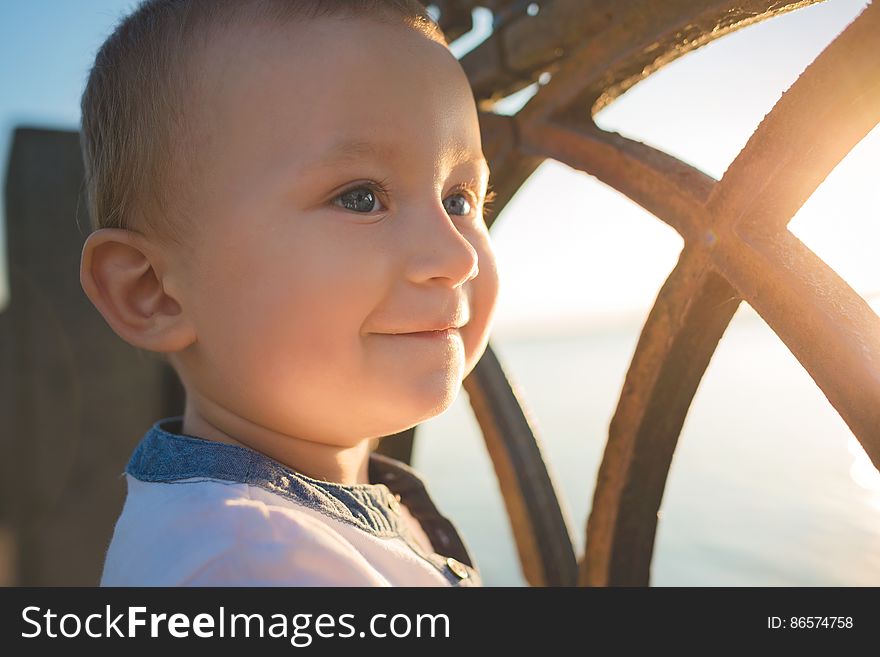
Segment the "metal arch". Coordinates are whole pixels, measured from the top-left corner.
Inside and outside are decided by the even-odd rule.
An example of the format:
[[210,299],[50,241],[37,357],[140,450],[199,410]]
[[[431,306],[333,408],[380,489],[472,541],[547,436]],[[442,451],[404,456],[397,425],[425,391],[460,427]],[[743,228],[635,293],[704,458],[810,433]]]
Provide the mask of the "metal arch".
[[[557,0],[542,2],[537,16],[525,16],[520,2],[483,2],[505,19],[489,40],[462,59],[480,105],[484,144],[498,195],[489,224],[538,165],[549,156],[591,174],[620,191],[675,228],[685,239],[685,248],[645,322],[612,422],[587,527],[587,548],[579,564],[580,585],[648,585],[658,510],[680,430],[705,369],[740,301],[749,301],[791,350],[845,420],[876,465],[880,465],[880,319],[850,287],[785,228],[792,215],[845,154],[880,120],[880,8],[872,4],[824,51],[774,107],[720,182],[660,151],[595,126],[591,116],[637,82],[670,61],[733,30],[812,3],[802,2],[671,0],[665,3]],[[535,435],[497,428],[528,425],[491,347],[466,385],[485,436],[512,523],[524,571],[531,585],[545,585],[561,571],[553,565],[572,545],[557,522],[539,542],[533,532],[541,530],[542,506],[562,518],[550,477],[535,477],[535,468],[543,466]],[[553,77],[515,117],[491,114],[495,101],[534,82],[546,70]],[[483,402],[491,394],[508,401],[493,408]],[[799,138],[821,119],[824,131]],[[530,495],[541,501],[529,508],[522,504]]]

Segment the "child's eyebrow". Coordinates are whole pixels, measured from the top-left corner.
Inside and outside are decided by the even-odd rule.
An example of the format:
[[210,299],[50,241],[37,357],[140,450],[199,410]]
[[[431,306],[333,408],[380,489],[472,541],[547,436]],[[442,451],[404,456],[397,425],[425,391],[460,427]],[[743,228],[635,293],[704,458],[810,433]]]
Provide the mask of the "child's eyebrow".
[[[397,156],[398,150],[394,145],[385,143],[377,143],[367,140],[356,138],[343,140],[337,142],[323,153],[318,159],[309,164],[307,168],[325,168],[334,166],[343,161],[354,161],[367,158],[382,159],[392,159]],[[489,165],[483,153],[474,156],[471,150],[462,150],[454,164],[473,162],[478,164],[485,180],[489,178],[490,172]]]
[[336,143],[324,152],[318,160],[312,163],[312,166],[327,166],[335,164],[341,161],[362,159],[366,157],[383,158],[393,158],[396,154],[397,149],[389,144],[380,144],[360,139],[347,139]]

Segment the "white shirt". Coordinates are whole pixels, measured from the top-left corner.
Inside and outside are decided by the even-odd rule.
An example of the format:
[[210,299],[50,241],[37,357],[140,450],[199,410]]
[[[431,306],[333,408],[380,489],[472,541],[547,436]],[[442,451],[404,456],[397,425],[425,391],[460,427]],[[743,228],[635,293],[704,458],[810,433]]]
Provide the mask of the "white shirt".
[[[252,449],[180,434],[181,416],[158,420],[138,444],[126,469],[127,496],[108,549],[100,585],[106,586],[481,586],[479,573],[453,524],[437,511],[416,471],[399,461],[373,452],[369,462],[370,484],[345,485],[311,479]],[[424,530],[421,542],[410,522]]]

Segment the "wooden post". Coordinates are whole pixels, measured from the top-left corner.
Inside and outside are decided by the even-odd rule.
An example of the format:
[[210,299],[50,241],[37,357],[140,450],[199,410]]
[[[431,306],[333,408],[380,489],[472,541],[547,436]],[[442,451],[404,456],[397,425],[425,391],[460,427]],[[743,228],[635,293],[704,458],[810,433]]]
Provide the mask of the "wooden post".
[[105,553],[126,493],[122,472],[134,446],[151,424],[161,417],[183,413],[183,393],[174,371],[159,358],[128,345],[112,331],[84,293],[79,282],[79,266],[83,242],[90,229],[83,191],[83,172],[78,132],[21,128],[15,130],[5,189],[10,304],[0,312],[0,520],[13,584],[22,585],[96,585],[99,581]]

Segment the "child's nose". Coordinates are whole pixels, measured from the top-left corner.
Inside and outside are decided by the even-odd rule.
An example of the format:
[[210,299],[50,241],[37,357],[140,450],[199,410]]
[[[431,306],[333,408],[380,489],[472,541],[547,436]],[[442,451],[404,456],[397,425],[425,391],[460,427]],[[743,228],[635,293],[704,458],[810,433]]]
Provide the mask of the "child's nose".
[[417,280],[423,280],[440,277],[450,279],[456,287],[478,276],[479,270],[479,253],[458,224],[455,219],[449,216],[440,202],[421,213],[410,223],[416,233],[410,242],[414,246],[412,250],[412,263],[410,275]]

